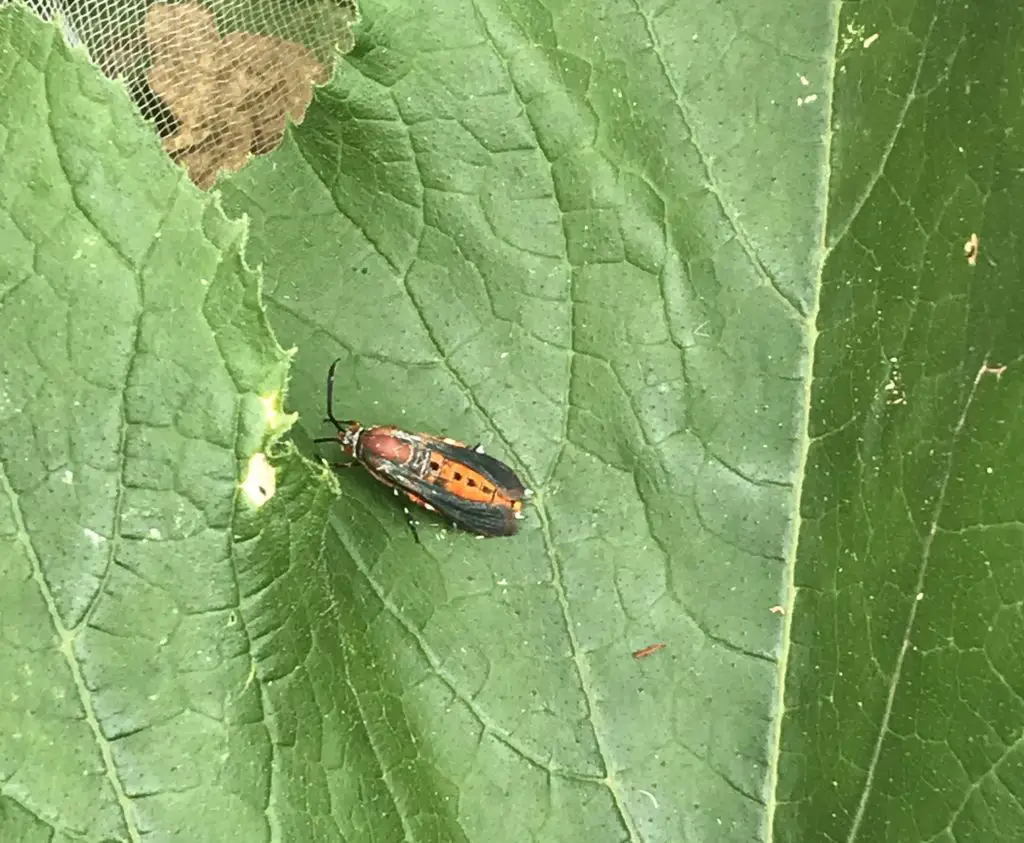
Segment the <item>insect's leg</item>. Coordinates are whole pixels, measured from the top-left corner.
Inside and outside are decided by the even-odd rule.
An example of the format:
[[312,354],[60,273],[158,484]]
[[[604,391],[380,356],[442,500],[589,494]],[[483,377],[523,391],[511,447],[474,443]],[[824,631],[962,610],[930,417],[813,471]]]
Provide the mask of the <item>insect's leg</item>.
[[321,455],[320,459],[323,463],[335,469],[346,469],[354,466],[359,465],[358,461],[342,462],[332,462],[325,459]]
[[[337,444],[338,440],[338,436],[334,436],[330,437],[323,437],[312,439],[313,443],[318,444],[326,443],[328,442]],[[327,463],[334,468],[347,468],[358,464],[358,461],[354,460],[346,463],[334,462]],[[323,462],[329,462],[322,457],[319,457]]]

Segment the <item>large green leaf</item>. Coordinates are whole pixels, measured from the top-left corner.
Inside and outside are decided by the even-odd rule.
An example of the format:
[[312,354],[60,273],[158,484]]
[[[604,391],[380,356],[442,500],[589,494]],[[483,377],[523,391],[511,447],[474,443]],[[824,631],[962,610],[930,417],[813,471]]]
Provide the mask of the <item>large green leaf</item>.
[[994,19],[983,21],[969,4],[903,3],[887,18],[873,14],[874,4],[850,4],[854,14],[842,19],[835,89],[827,232],[814,358],[808,452],[802,487],[792,627],[789,638],[774,826],[779,840],[919,841],[1015,841],[1024,839],[1024,495],[1024,428],[1021,423],[1024,305],[1018,228],[1024,201],[1024,111],[1017,81],[1024,70],[1024,8],[1000,3]]
[[[0,673],[0,840],[376,841],[815,841],[1018,840],[1024,833],[1018,739],[1024,731],[1019,437],[1021,305],[1013,226],[1020,195],[1020,12],[1005,3],[983,14],[950,2],[749,4],[405,3],[365,5],[357,48],[280,150],[220,184],[224,213],[168,163],[122,93],[22,10],[0,9]],[[518,470],[538,494],[518,537],[479,542],[423,515],[417,546],[388,490],[356,470],[337,479],[274,441],[287,424],[278,413],[288,362],[267,327],[262,307],[283,346],[294,346],[287,400],[300,450],[322,434],[325,368],[339,356],[337,413],[479,441]],[[276,494],[260,509],[239,488],[253,454],[269,448],[279,473]],[[981,238],[976,266],[962,252],[973,232]],[[630,653],[656,641],[668,646],[640,661]]]
[[134,839],[150,828],[158,838],[202,839],[223,814],[251,840],[259,836],[266,819],[251,787],[267,777],[268,737],[253,732],[263,704],[250,676],[255,656],[255,631],[241,606],[253,588],[244,578],[244,534],[258,530],[248,498],[234,493],[250,459],[280,426],[272,414],[283,391],[288,362],[266,327],[255,275],[242,264],[243,224],[233,223],[171,167],[119,89],[61,45],[58,34],[20,10],[0,10],[0,415],[0,721],[0,840]]

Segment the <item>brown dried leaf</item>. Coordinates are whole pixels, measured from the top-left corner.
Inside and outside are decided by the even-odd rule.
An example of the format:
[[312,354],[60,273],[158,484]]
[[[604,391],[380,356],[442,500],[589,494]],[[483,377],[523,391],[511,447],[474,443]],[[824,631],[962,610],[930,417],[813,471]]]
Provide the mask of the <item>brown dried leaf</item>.
[[287,117],[300,123],[312,98],[312,84],[327,81],[327,71],[305,46],[271,36],[234,32],[221,39],[212,13],[197,4],[151,4],[147,12],[146,35],[153,63],[146,75],[153,92],[163,100],[179,123],[178,131],[164,140],[165,150],[186,167],[193,182],[205,189],[213,185],[219,170],[239,170],[251,155],[271,151],[282,139]]

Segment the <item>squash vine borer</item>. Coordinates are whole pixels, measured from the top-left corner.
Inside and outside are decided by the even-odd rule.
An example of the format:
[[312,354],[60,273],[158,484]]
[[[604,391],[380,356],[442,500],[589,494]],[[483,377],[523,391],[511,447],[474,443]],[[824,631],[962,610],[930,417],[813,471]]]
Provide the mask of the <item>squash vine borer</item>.
[[[517,532],[525,500],[532,495],[508,465],[484,453],[480,445],[472,447],[456,440],[423,433],[414,433],[392,426],[363,427],[357,420],[336,418],[333,409],[334,377],[338,359],[329,368],[327,383],[327,419],[337,428],[336,436],[313,440],[317,442],[336,441],[352,462],[332,464],[338,469],[360,464],[377,479],[422,508],[442,515],[457,527],[482,537],[512,536]],[[414,521],[406,507],[406,518],[417,542],[419,538]]]

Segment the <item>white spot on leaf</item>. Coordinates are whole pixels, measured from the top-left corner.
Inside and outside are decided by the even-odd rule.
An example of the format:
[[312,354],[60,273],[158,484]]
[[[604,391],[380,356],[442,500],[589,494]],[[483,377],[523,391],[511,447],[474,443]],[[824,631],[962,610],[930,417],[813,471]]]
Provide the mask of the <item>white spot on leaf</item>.
[[241,485],[241,489],[254,507],[258,508],[263,506],[276,492],[276,471],[263,453],[259,452],[251,457],[246,476]]

